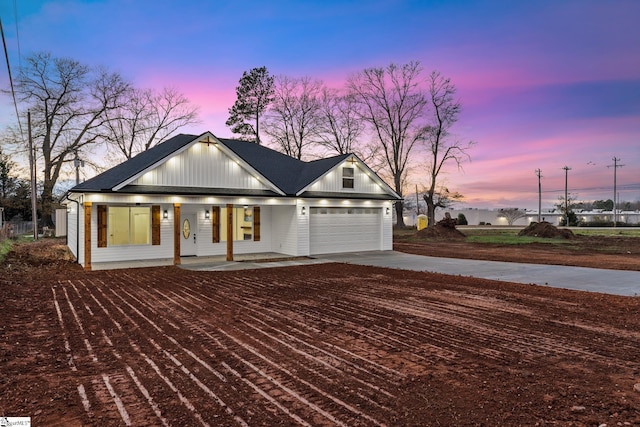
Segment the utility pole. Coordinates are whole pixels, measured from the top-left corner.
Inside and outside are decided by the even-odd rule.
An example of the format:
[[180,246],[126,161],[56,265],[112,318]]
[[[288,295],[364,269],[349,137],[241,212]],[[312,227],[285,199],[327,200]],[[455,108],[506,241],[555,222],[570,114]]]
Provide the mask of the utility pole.
[[613,160],[615,164],[607,166],[609,168],[614,167],[614,187],[613,210],[613,223],[614,229],[617,225],[617,188],[617,169],[626,165],[617,164],[621,160],[615,157],[611,160]]
[[565,172],[565,226],[569,226],[568,196],[568,171],[572,169],[571,168],[567,166],[565,166],[562,168]]
[[76,178],[76,185],[79,185],[80,181],[79,173],[79,169],[80,167],[84,167],[84,161],[79,159],[77,150],[75,150],[74,166],[75,168]]
[[541,177],[542,177],[540,168],[535,170],[536,174],[538,178],[538,191],[539,195],[538,200],[538,218],[537,222],[540,223],[541,221]]
[[38,239],[37,209],[36,180],[37,175],[36,173],[35,156],[32,137],[31,120],[30,110],[27,114],[28,126],[28,135],[29,151],[30,167],[31,189],[32,220],[33,224],[33,233],[34,241]]
[[416,183],[416,220],[417,222],[417,217],[419,214],[419,202],[418,187]]

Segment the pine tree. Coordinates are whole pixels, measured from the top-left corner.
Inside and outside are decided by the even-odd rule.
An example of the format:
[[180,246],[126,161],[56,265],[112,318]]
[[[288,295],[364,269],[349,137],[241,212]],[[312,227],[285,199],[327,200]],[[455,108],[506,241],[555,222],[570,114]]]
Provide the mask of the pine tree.
[[266,110],[268,106],[274,99],[274,78],[270,74],[265,66],[258,68],[254,68],[247,72],[245,71],[239,81],[239,85],[236,89],[237,99],[233,106],[229,110],[230,116],[226,123],[234,133],[239,134],[248,139],[254,139],[254,142],[260,144],[259,128],[259,120],[261,116]]

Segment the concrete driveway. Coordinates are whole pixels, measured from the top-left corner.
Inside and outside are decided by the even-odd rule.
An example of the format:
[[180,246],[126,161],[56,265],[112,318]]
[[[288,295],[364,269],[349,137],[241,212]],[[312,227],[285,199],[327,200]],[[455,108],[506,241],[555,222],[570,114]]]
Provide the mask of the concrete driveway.
[[442,258],[415,255],[392,251],[362,252],[320,255],[314,258],[329,261],[390,268],[433,272],[454,275],[467,276],[519,283],[530,284],[627,296],[640,296],[640,272],[634,271],[607,270],[590,268],[489,261]]

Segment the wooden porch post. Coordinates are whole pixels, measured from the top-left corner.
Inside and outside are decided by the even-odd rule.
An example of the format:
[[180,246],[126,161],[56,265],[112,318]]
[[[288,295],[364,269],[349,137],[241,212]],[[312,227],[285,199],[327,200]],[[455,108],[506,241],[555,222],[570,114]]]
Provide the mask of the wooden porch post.
[[174,203],[174,265],[181,265],[180,253],[181,247],[180,248],[181,242],[181,235],[180,212],[180,203]]
[[227,228],[226,232],[227,240],[227,254],[226,261],[233,261],[233,204],[227,204]]
[[84,269],[88,271],[92,270],[91,261],[91,218],[92,202],[85,202],[84,205]]

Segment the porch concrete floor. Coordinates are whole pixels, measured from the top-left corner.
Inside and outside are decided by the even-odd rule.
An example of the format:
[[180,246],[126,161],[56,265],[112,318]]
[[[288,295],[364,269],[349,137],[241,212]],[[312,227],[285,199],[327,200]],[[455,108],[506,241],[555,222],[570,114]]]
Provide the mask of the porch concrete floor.
[[[267,253],[245,254],[240,254],[234,255],[234,261],[230,262],[226,260],[226,255],[193,257],[181,257],[181,263],[180,267],[184,269],[202,271],[225,271],[300,265],[328,263],[332,261],[302,257],[293,257],[285,254],[269,252]],[[115,262],[93,263],[91,269],[95,271],[100,270],[154,267],[173,265],[173,258],[165,259],[143,260],[134,260]]]

